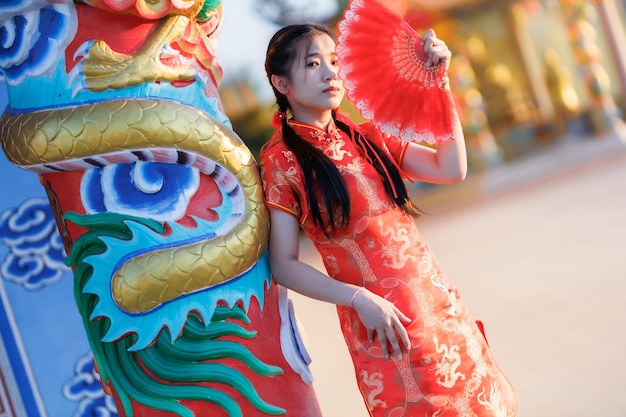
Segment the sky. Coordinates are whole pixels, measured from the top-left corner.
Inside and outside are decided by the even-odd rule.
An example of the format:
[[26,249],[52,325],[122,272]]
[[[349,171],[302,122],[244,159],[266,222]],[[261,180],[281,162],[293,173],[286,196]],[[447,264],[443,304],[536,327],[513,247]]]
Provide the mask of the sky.
[[[272,98],[273,94],[267,80],[264,70],[265,54],[269,40],[279,27],[260,15],[254,5],[260,2],[256,0],[223,0],[223,11],[224,15],[222,31],[218,43],[217,56],[223,68],[225,80],[244,76],[249,77],[250,81],[256,88],[260,96],[264,98]],[[336,10],[336,2],[332,0],[292,0],[288,3],[298,6],[308,11],[307,17],[312,19],[317,15],[321,15]]]
[[254,6],[255,0],[223,0],[223,7],[224,16],[222,30],[219,39],[217,53],[218,59],[224,71],[224,80],[242,77],[249,77],[250,81],[255,87],[261,97],[270,97],[272,93],[267,81],[264,70],[264,62],[267,45],[272,36],[279,27],[268,20],[260,17]]

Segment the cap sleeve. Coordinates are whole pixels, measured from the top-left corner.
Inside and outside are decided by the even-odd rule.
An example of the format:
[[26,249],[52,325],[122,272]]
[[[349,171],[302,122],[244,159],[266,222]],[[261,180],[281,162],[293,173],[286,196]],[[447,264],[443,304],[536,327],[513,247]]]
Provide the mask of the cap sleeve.
[[303,182],[299,172],[297,162],[293,153],[284,146],[274,145],[263,149],[260,155],[260,167],[266,204],[268,207],[277,209],[292,215],[302,222],[304,215],[300,202],[304,191],[302,186]]
[[388,134],[383,134],[373,123],[369,122],[359,126],[368,139],[383,149],[386,149],[395,161],[399,167],[401,167],[408,143],[403,141],[402,139]]

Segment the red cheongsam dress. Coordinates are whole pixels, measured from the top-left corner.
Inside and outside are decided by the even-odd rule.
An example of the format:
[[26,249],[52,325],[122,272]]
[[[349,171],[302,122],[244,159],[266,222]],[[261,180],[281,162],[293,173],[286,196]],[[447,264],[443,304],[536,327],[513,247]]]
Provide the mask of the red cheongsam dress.
[[[481,331],[466,309],[456,288],[449,282],[416,228],[415,219],[409,216],[387,196],[380,176],[348,135],[340,130],[332,123],[327,132],[312,126],[290,121],[292,127],[300,137],[325,153],[336,165],[345,179],[351,200],[351,217],[348,227],[338,230],[329,238],[313,222],[308,209],[303,175],[293,153],[287,148],[279,130],[262,149],[260,160],[267,204],[271,210],[281,210],[296,217],[306,235],[311,239],[322,258],[329,277],[362,286],[392,302],[413,320],[407,327],[411,343],[411,351],[400,359],[385,358],[377,340],[369,343],[366,331],[354,309],[342,306],[337,307],[342,332],[353,361],[358,385],[371,417],[510,417],[516,415],[517,403],[514,389],[496,362]],[[406,146],[400,139],[376,134],[367,136],[392,156],[400,166]]]

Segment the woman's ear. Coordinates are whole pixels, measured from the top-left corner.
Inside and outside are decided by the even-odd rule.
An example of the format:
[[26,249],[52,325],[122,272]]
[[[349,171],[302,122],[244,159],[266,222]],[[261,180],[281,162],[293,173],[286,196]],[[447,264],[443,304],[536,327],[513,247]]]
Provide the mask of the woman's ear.
[[279,76],[274,74],[272,75],[271,76],[271,82],[274,87],[282,94],[285,95],[288,91],[288,84],[287,80],[285,76]]

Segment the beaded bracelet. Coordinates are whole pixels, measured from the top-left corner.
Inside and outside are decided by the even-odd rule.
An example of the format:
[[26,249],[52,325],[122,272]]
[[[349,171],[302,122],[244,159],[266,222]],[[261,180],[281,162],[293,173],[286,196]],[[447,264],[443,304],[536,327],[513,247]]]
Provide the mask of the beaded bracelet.
[[355,308],[353,306],[353,303],[359,293],[363,290],[364,290],[364,287],[359,287],[353,294],[350,300],[349,305],[351,308]]

